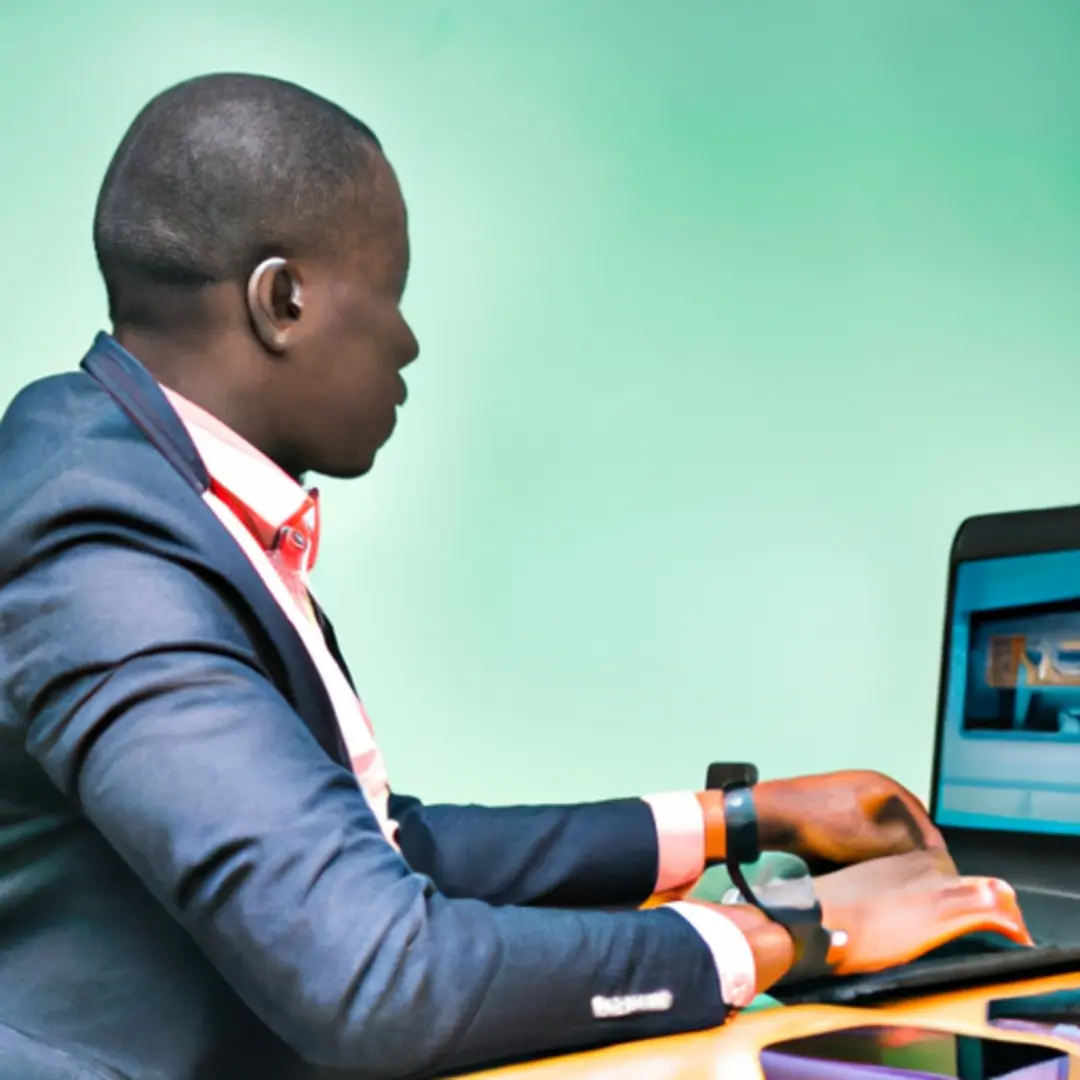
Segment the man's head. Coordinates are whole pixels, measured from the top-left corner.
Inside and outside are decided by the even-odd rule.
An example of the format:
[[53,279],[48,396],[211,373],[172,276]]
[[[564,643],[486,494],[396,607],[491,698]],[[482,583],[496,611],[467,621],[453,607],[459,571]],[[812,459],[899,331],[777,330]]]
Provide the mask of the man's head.
[[128,130],[106,173],[94,220],[95,250],[106,285],[114,333],[162,382],[211,411],[294,474],[312,470],[337,477],[364,474],[391,433],[406,390],[399,371],[417,356],[417,342],[399,310],[410,260],[405,208],[394,174],[371,130],[334,104],[291,83],[250,75],[210,75],[177,85],[150,101]]

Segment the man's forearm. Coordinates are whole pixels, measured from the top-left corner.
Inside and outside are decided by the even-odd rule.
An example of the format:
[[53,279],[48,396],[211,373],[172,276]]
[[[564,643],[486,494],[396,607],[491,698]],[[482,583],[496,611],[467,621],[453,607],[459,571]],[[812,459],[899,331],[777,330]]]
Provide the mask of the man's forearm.
[[[401,823],[399,841],[410,866],[429,875],[447,895],[477,897],[496,903],[597,907],[635,905],[652,894],[691,885],[703,873],[706,857],[706,817],[694,793],[673,793],[632,800],[562,807],[502,808],[423,806],[417,801],[396,797],[391,804]],[[762,934],[748,944],[742,931],[724,916],[706,909],[676,904],[675,910],[689,920],[712,953],[725,1002],[734,1007],[744,1007],[753,997],[760,980],[755,949],[764,948]]]
[[411,867],[432,877],[446,895],[483,899],[493,903],[569,907],[633,907],[652,895],[687,886],[699,879],[706,865],[706,827],[702,806],[692,792],[680,792],[637,798],[573,805],[500,807],[425,805],[415,798],[397,795],[391,798],[390,810],[398,825],[398,841]]
[[390,814],[398,823],[398,842],[410,867],[431,877],[446,896],[478,898],[496,904],[569,907],[636,907],[655,891],[659,858],[657,825],[650,807],[639,798],[566,806],[528,806],[493,808],[474,806],[424,805],[417,800],[395,794],[390,801]]

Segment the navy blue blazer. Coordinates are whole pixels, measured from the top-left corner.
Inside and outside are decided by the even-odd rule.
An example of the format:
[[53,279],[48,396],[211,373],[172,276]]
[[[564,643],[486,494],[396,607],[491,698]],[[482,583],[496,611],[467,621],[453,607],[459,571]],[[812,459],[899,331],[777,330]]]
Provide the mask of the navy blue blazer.
[[[209,478],[185,430],[150,375],[112,339],[101,334],[78,371],[36,382],[14,399],[0,429],[0,1076],[179,1080],[429,1076],[517,1058],[708,1027],[725,1017],[712,956],[690,925],[670,911],[588,910],[633,905],[647,896],[656,877],[657,851],[651,813],[639,799],[580,806],[495,809],[433,806],[395,795],[401,854],[386,843],[348,764],[326,691],[301,642],[248,561],[201,497]],[[613,1018],[594,999],[652,995],[653,1009]],[[323,615],[324,634],[340,660],[332,630]]]

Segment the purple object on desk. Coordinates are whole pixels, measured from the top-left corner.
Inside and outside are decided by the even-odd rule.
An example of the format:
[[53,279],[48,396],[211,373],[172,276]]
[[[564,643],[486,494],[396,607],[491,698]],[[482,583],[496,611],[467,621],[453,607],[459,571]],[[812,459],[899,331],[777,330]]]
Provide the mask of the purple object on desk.
[[[765,1050],[761,1056],[762,1069],[767,1080],[944,1080],[945,1074],[875,1065],[806,1058]],[[1068,1080],[1068,1059],[1064,1057],[1034,1064],[1001,1076],[997,1080]]]
[[1080,1027],[1073,1024],[1062,1024],[1042,1023],[1022,1020],[1000,1019],[992,1022],[993,1026],[1006,1030],[1032,1033],[1059,1038],[1071,1042],[1080,1043]]
[[[761,1066],[767,1080],[941,1080],[941,1074],[869,1064],[858,1064],[800,1057],[765,1050],[761,1055]],[[1059,1080],[1058,1073],[1049,1075],[1045,1080]],[[1044,1080],[1040,1077],[1033,1080]]]

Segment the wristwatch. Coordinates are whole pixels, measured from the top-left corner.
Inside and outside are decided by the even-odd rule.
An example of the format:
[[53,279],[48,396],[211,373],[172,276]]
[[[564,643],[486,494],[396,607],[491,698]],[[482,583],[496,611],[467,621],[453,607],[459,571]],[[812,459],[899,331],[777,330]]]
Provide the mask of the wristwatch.
[[[842,932],[832,932],[823,925],[823,912],[814,892],[812,879],[805,863],[794,855],[778,855],[754,888],[749,885],[744,868],[761,858],[758,823],[752,791],[758,781],[758,770],[752,763],[718,763],[710,764],[706,778],[706,789],[724,791],[725,865],[736,891],[724,901],[747,903],[757,907],[769,918],[785,928],[794,943],[794,963],[781,983],[796,983],[833,974],[834,966],[827,961],[830,949],[846,940]],[[771,904],[765,899],[771,891],[777,900]]]

